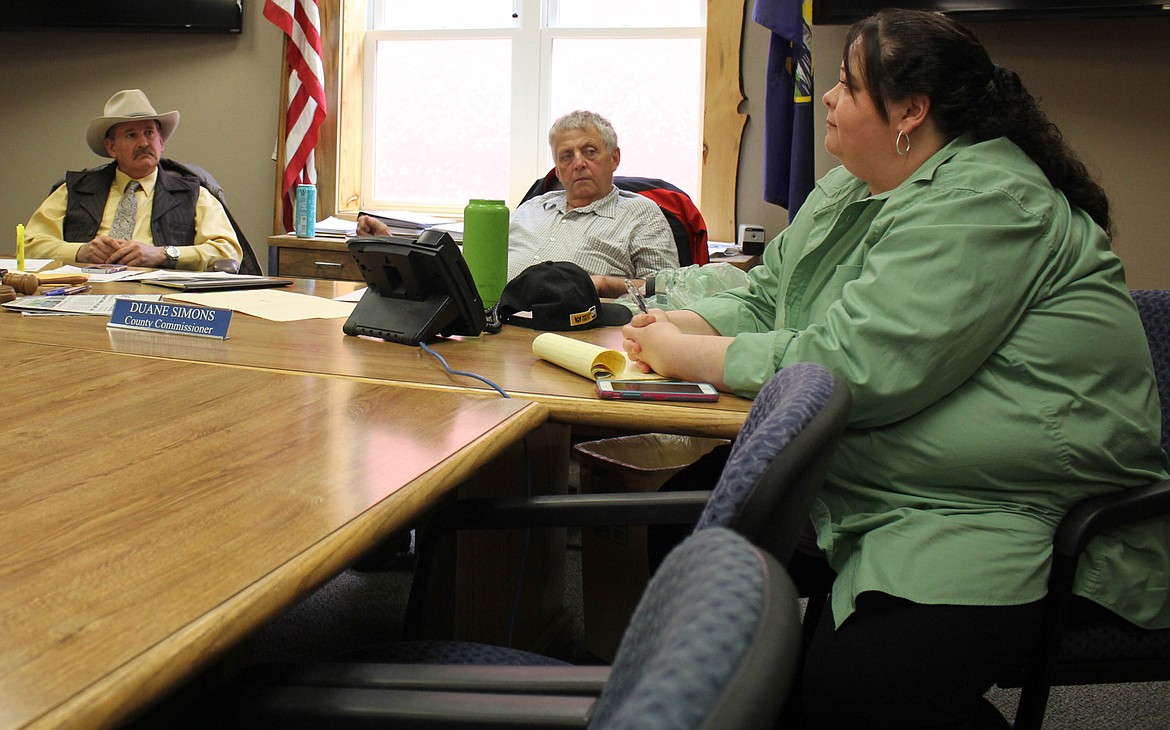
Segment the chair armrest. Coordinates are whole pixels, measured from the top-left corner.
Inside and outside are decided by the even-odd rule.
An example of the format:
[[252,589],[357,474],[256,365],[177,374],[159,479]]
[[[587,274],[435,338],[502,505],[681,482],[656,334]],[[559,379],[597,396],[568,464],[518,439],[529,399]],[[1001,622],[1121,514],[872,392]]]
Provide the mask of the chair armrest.
[[697,521],[710,496],[710,490],[639,493],[598,493],[567,495],[544,495],[529,497],[464,499],[452,504],[443,526],[458,529],[491,529],[537,527],[560,527],[606,525],[691,524]]
[[280,664],[263,667],[253,675],[255,681],[267,684],[462,692],[598,696],[612,671],[609,666],[531,666],[404,664],[359,662],[319,662],[304,664]]
[[260,689],[239,704],[244,714],[237,727],[360,727],[469,728],[473,727],[586,728],[596,702],[593,697],[569,697],[550,695],[524,695],[333,687],[291,686],[271,686]]
[[1017,726],[1040,727],[1055,672],[1058,649],[1066,615],[1073,600],[1072,590],[1080,554],[1093,537],[1107,530],[1170,514],[1170,479],[1159,482],[1085,499],[1073,506],[1059,523],[1053,539],[1053,558],[1044,608],[1044,615],[1036,640],[1033,659],[1022,670],[1018,681],[1024,689],[1016,717]]
[[1054,554],[1062,556],[1078,556],[1094,536],[1106,530],[1170,514],[1170,479],[1159,482],[1086,499],[1075,505],[1060,522],[1054,537]]
[[217,258],[210,261],[207,266],[207,271],[211,271],[235,274],[239,274],[240,264],[241,263],[229,258]]
[[1055,601],[1050,601],[1049,610],[1054,612],[1049,618],[1058,626],[1066,605],[1071,599],[1071,592],[1080,555],[1093,537],[1107,530],[1164,516],[1170,513],[1170,479],[1159,482],[1084,499],[1072,507],[1057,526],[1053,541],[1053,561],[1048,583],[1050,595],[1055,596]]

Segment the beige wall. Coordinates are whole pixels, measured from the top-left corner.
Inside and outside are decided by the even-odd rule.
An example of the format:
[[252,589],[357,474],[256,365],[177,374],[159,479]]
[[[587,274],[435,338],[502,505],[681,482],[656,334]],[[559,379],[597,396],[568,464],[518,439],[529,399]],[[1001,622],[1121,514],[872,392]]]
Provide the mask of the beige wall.
[[[84,127],[115,90],[142,87],[161,111],[180,109],[183,119],[167,150],[168,156],[199,163],[212,171],[227,189],[231,208],[263,261],[273,213],[274,165],[272,160],[278,112],[281,35],[261,14],[262,2],[246,2],[244,30],[240,36],[62,33],[0,33],[0,89],[4,103],[0,126],[4,157],[13,173],[0,178],[0,251],[11,251],[10,229],[27,219],[62,172],[101,162],[84,144]],[[1016,69],[1085,160],[1099,172],[1115,205],[1118,249],[1126,263],[1131,287],[1170,287],[1168,211],[1170,204],[1170,45],[1170,21],[1124,19],[1105,21],[983,23],[974,27],[999,63]],[[770,238],[786,226],[786,211],[761,201],[763,79],[769,33],[750,20],[752,0],[746,0],[743,59],[744,111],[748,116],[738,182],[737,222],[765,225]],[[813,32],[818,92],[833,80],[845,28],[819,25]],[[817,173],[824,173],[834,162],[822,152]],[[823,107],[818,106],[817,132],[823,136]]]
[[10,173],[0,178],[0,251],[12,253],[14,224],[26,221],[64,171],[103,163],[84,143],[86,123],[100,113],[109,95],[122,88],[142,88],[158,111],[180,110],[182,120],[163,154],[207,167],[224,186],[231,211],[266,265],[264,241],[272,226],[275,164],[272,160],[277,127],[282,43],[281,32],[261,16],[261,0],[245,2],[243,33],[235,35],[58,32],[0,33],[0,144]]
[[[1063,131],[1068,142],[1104,184],[1113,206],[1116,235],[1114,247],[1125,263],[1130,288],[1170,288],[1170,112],[1170,19],[1114,19],[1108,20],[985,22],[971,25],[998,64],[1015,69],[1046,112]],[[767,31],[750,27],[745,29],[744,85],[750,111],[761,116],[749,121],[741,164],[738,203],[739,223],[765,222],[770,237],[786,226],[786,213],[761,201],[758,163],[762,150],[763,63],[767,53]],[[843,25],[814,27],[814,71],[819,95],[835,80],[845,32]],[[818,147],[818,176],[832,167],[836,161]],[[815,123],[819,141],[823,139],[825,108],[818,103]]]

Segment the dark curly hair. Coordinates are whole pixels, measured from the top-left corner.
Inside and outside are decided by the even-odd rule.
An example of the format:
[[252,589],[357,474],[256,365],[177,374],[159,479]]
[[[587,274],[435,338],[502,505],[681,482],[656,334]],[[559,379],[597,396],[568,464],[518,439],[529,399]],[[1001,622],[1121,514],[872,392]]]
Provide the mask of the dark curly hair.
[[[1042,112],[1015,72],[992,63],[986,50],[970,30],[940,13],[886,8],[854,24],[848,32],[843,56],[846,79],[851,86],[862,80],[883,119],[888,120],[886,100],[902,100],[914,94],[925,94],[931,101],[931,117],[948,140],[969,132],[977,142],[1004,136],[1021,148],[1043,171],[1053,186],[1062,191],[1071,203],[1088,213],[1099,226],[1112,236],[1109,198],[1064,140],[1057,126]],[[862,68],[852,69],[851,51],[857,47]]]

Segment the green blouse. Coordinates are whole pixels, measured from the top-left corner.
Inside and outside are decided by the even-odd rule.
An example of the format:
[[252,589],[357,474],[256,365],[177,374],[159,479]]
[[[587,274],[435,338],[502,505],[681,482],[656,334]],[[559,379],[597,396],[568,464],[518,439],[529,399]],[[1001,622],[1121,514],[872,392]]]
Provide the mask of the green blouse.
[[[1159,447],[1160,416],[1151,360],[1143,329],[1107,236],[1081,209],[1073,208],[1020,149],[1005,139],[976,143],[961,137],[937,153],[895,190],[871,196],[865,183],[838,167],[821,180],[790,227],[770,243],[746,286],[690,306],[722,334],[735,336],[725,358],[724,380],[735,392],[752,397],[779,368],[802,360],[822,363],[849,384],[855,401],[849,426],[812,515],[819,542],[838,574],[831,605],[838,625],[848,617],[860,592],[874,590],[929,604],[1012,605],[1035,601],[1045,595],[1053,529],[1070,504],[1089,496],[1166,479],[1166,456]],[[1146,627],[1170,627],[1170,529],[1163,521],[1096,538],[1078,571],[1077,592]]]

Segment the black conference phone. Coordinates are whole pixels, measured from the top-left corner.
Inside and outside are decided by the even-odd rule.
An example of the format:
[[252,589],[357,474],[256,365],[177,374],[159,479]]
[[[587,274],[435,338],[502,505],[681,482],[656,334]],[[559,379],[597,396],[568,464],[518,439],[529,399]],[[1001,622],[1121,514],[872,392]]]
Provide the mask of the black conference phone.
[[417,345],[437,338],[457,335],[478,336],[487,327],[484,307],[469,269],[456,243],[447,232],[426,229],[414,240],[385,237],[358,237],[347,240],[347,247],[357,264],[368,287],[343,327],[344,334],[378,338],[399,343]]

